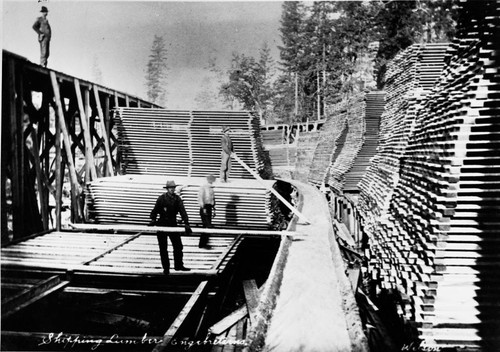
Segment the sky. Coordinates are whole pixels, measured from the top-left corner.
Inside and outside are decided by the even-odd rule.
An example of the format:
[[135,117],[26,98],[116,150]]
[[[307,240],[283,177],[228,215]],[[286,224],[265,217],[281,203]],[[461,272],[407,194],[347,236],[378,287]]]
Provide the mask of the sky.
[[227,68],[233,52],[256,56],[260,47],[267,41],[275,61],[280,60],[277,46],[281,44],[279,29],[282,3],[277,1],[227,2],[208,1],[202,2],[146,1],[87,1],[53,0],[38,2],[34,0],[0,0],[2,12],[2,48],[25,57],[32,62],[39,63],[39,47],[37,36],[32,27],[42,5],[49,9],[48,19],[52,29],[48,67],[89,81],[96,81],[96,71],[102,71],[101,84],[107,87],[146,99],[145,75],[148,59],[155,34],[162,36],[167,44],[169,73],[167,89],[167,109],[190,109],[195,107],[194,99],[199,91],[203,79],[207,74],[206,67],[210,57],[215,57],[220,66]]

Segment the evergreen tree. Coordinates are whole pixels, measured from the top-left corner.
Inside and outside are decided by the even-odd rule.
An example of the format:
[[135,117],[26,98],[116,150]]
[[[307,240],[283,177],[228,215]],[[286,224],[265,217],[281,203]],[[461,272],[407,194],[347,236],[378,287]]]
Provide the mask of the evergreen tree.
[[167,52],[164,40],[162,36],[155,35],[154,38],[147,66],[146,75],[146,84],[148,100],[159,105],[164,105],[166,102],[166,80],[168,71],[167,60]]

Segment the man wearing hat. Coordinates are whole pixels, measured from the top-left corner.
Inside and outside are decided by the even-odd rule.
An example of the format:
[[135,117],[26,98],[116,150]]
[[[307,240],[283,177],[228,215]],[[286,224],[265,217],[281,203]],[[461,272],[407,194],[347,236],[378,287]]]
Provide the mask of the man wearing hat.
[[[215,199],[213,186],[213,182],[215,182],[216,178],[214,175],[208,175],[206,178],[207,182],[201,186],[200,186],[198,194],[198,200],[200,208],[200,215],[202,222],[204,228],[212,228],[212,217],[215,217]],[[208,234],[201,234],[199,244],[199,248],[208,248]]]
[[[188,217],[181,197],[175,193],[176,183],[172,180],[168,180],[165,187],[166,192],[159,196],[153,209],[150,215],[151,221],[150,225],[166,226],[173,227],[177,227],[177,215],[179,212],[185,226],[185,234],[189,236],[192,232],[190,226]],[[168,232],[170,233],[158,232],[157,235],[159,245],[161,260],[165,274],[169,274],[170,265],[168,253],[168,247],[167,236],[169,237],[173,247],[174,255],[174,268],[178,271],[190,271],[189,268],[184,267],[183,260],[183,248],[180,233]],[[159,220],[156,219],[159,214]]]
[[229,131],[232,129],[228,126],[223,126],[222,129],[223,134],[221,138],[222,153],[221,154],[221,163],[220,176],[221,182],[227,182],[228,177],[231,167],[231,155],[233,152],[233,144],[230,136],[229,135]]
[[32,27],[38,35],[38,40],[40,44],[40,65],[46,67],[48,58],[50,53],[51,28],[47,18],[48,10],[45,6],[41,6],[41,12],[42,16],[38,17]]

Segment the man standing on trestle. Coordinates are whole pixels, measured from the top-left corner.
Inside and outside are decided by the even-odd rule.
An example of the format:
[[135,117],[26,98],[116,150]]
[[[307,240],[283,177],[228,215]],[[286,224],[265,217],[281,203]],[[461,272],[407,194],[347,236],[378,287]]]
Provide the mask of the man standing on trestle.
[[231,156],[233,153],[233,144],[230,136],[229,135],[229,131],[232,129],[228,126],[223,126],[222,129],[223,134],[221,138],[221,144],[222,150],[221,157],[221,161],[220,178],[221,182],[227,182],[231,167]]
[[[215,217],[215,200],[213,182],[215,182],[216,178],[214,175],[208,175],[206,178],[207,182],[200,187],[198,194],[198,201],[200,208],[200,215],[202,222],[204,228],[212,228],[212,218]],[[208,234],[203,233],[200,237],[199,248],[208,248]]]
[[[177,227],[177,221],[176,217],[179,212],[185,226],[185,234],[188,235],[192,234],[187,214],[181,197],[175,193],[176,183],[172,180],[168,180],[165,187],[164,188],[168,191],[159,196],[153,209],[150,215],[151,220],[150,225],[166,226],[173,227]],[[168,253],[168,247],[167,236],[169,237],[173,247],[174,257],[174,267],[176,271],[190,271],[189,268],[184,267],[183,260],[183,247],[180,233],[176,232],[158,232],[157,237],[159,245],[162,266],[166,275],[169,274],[170,265]],[[155,220],[159,214],[159,221]]]
[[48,10],[45,6],[41,6],[41,12],[42,16],[38,17],[32,27],[38,35],[38,40],[40,44],[40,65],[46,68],[48,59],[50,52],[51,28],[49,22],[47,18]]

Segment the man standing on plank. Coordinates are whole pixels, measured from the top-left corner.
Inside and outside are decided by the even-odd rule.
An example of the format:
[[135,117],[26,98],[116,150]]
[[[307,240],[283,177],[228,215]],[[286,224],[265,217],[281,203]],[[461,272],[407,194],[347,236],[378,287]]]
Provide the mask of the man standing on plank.
[[48,59],[50,52],[51,28],[49,22],[47,18],[48,10],[45,6],[41,6],[41,12],[42,16],[38,17],[32,27],[38,35],[38,40],[40,44],[40,65],[46,68]]
[[[179,212],[185,226],[185,234],[188,235],[192,234],[187,214],[181,197],[175,193],[176,183],[172,180],[168,180],[165,187],[164,188],[168,191],[159,196],[153,209],[150,215],[151,220],[150,225],[166,226],[173,227],[177,227],[177,221],[176,217]],[[162,266],[166,275],[169,274],[170,265],[168,253],[168,247],[167,236],[169,237],[173,247],[174,255],[174,267],[176,271],[190,271],[191,269],[184,267],[183,260],[183,247],[180,233],[168,232],[170,233],[158,232],[157,237],[159,245]],[[159,214],[159,221],[155,220]]]
[[229,131],[232,129],[228,126],[223,126],[222,129],[223,134],[221,138],[221,145],[222,149],[221,158],[221,165],[220,176],[221,182],[227,182],[229,174],[231,167],[231,156],[233,152],[233,144],[230,136],[229,135]]

